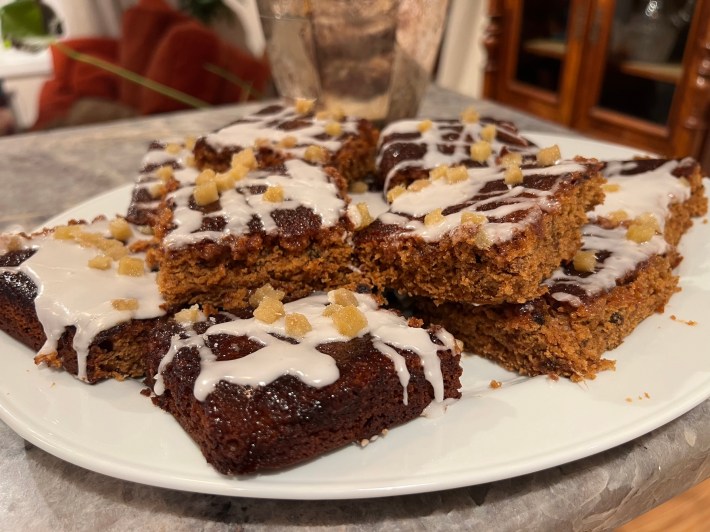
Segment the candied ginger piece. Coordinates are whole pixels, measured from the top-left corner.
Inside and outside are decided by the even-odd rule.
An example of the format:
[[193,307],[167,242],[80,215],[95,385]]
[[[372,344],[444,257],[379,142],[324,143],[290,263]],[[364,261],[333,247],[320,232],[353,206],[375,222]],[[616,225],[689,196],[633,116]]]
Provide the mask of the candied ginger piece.
[[249,303],[254,309],[258,306],[264,298],[269,297],[280,301],[284,299],[285,293],[284,291],[275,289],[272,285],[267,283],[254,291],[251,295],[249,299]]
[[268,324],[274,323],[277,320],[285,316],[284,304],[280,300],[268,296],[263,298],[253,313],[254,317],[258,320]]
[[285,331],[287,335],[296,338],[302,338],[313,329],[311,324],[305,315],[298,313],[290,313],[285,316]]

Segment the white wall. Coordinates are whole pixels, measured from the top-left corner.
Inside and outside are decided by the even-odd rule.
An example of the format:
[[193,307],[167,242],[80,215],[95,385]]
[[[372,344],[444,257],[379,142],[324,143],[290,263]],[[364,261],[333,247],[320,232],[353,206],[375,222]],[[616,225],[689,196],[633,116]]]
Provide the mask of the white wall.
[[483,72],[486,57],[482,42],[487,20],[486,14],[487,0],[451,0],[448,22],[442,45],[437,81],[442,86],[476,98],[481,97],[483,82]]

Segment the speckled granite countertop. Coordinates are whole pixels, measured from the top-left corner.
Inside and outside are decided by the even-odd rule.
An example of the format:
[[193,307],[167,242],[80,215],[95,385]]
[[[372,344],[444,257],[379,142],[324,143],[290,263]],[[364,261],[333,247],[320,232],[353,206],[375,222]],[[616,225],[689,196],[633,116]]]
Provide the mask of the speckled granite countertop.
[[[96,474],[63,461],[26,442],[0,421],[0,530],[212,530],[313,529],[336,528],[346,530],[611,530],[710,476],[710,400],[706,400],[687,414],[654,431],[624,445],[572,463],[520,477],[477,486],[433,493],[366,500],[321,501],[279,501],[195,494],[141,485]],[[0,140],[0,180],[4,192],[0,197],[0,230],[35,227],[48,218],[102,192],[131,182],[150,139],[199,133],[224,124],[239,111],[225,108],[39,134],[21,135]],[[419,113],[424,116],[455,116],[470,100],[445,90],[431,89]],[[480,111],[515,121],[523,130],[559,133],[570,133],[561,127],[488,102],[476,102]]]

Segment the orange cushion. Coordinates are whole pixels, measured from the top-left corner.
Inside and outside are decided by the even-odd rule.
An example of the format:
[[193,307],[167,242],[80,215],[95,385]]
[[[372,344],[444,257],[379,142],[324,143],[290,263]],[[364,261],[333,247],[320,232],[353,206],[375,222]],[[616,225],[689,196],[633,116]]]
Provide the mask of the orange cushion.
[[[122,22],[122,33],[119,50],[119,62],[121,66],[132,72],[145,76],[155,51],[167,31],[177,23],[189,20],[188,16],[174,9],[165,0],[142,0],[136,5],[126,10],[123,15]],[[142,86],[123,78],[120,82],[120,101],[137,109],[140,104]]]
[[[56,46],[52,46],[51,50],[54,72],[53,78],[44,84],[40,93],[38,105],[38,117],[33,128],[40,128],[64,116],[70,109],[76,100],[82,97],[92,97],[110,99],[115,99],[118,92],[118,80],[117,76],[99,67],[72,59]],[[66,47],[78,52],[113,63],[116,61],[118,45],[115,39],[105,38],[82,38],[65,40],[60,43]]]
[[[168,30],[153,53],[146,74],[147,78],[197,98],[207,103],[213,102],[221,83],[221,79],[203,68],[205,64],[215,64],[219,55],[220,41],[214,33],[195,21],[188,21],[176,25]],[[139,109],[140,114],[150,114],[190,108],[185,104],[147,88],[142,88]]]

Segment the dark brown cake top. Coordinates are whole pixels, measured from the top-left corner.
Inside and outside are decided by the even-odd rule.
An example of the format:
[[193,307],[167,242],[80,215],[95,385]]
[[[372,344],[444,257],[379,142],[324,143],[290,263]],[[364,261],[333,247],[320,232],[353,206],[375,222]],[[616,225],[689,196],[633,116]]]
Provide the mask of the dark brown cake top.
[[[535,144],[521,135],[512,123],[488,118],[475,117],[466,119],[465,112],[462,120],[452,119],[420,120],[400,120],[389,125],[382,130],[377,164],[385,180],[385,190],[390,189],[390,180],[396,173],[416,168],[428,171],[440,165],[463,165],[467,167],[477,167],[494,165],[499,157],[509,152],[515,152],[534,157],[537,150]],[[476,152],[475,146],[488,144],[488,150]]]
[[[325,169],[297,159],[287,160],[282,165],[262,170],[254,169],[253,155],[250,150],[244,150],[235,156],[233,168],[224,174],[216,174],[210,170],[206,170],[196,177],[196,187],[185,186],[167,195],[172,209],[172,228],[164,238],[164,246],[174,249],[206,240],[218,241],[227,236],[238,236],[258,232],[283,236],[296,236],[326,227],[334,227],[346,216],[347,202],[340,193],[331,169]],[[248,153],[251,166],[243,166],[238,159]]]
[[331,113],[315,113],[313,102],[308,100],[298,100],[294,106],[278,104],[266,107],[252,114],[243,117],[229,125],[205,136],[206,143],[216,150],[237,148],[241,149],[261,146],[267,144],[291,157],[309,160],[312,154],[308,152],[309,148],[318,147],[334,153],[340,149],[346,139],[358,134],[359,119]]
[[271,293],[265,294],[254,312],[254,318],[242,319],[207,318],[194,307],[176,315],[182,331],[172,337],[170,347],[161,359],[153,390],[158,395],[164,393],[162,372],[183,349],[197,350],[200,357],[200,373],[194,385],[195,397],[202,401],[212,392],[220,381],[251,387],[265,386],[282,376],[290,375],[313,387],[320,388],[333,383],[339,378],[339,371],[334,359],[327,354],[329,344],[348,342],[354,338],[366,338],[375,353],[390,359],[402,385],[403,400],[406,405],[409,374],[404,358],[398,350],[406,350],[419,356],[426,377],[434,391],[435,403],[444,402],[444,384],[438,352],[448,350],[456,354],[460,352],[453,337],[443,329],[426,329],[410,326],[407,319],[393,312],[379,308],[372,296],[340,289],[324,294],[319,294],[284,304]]

